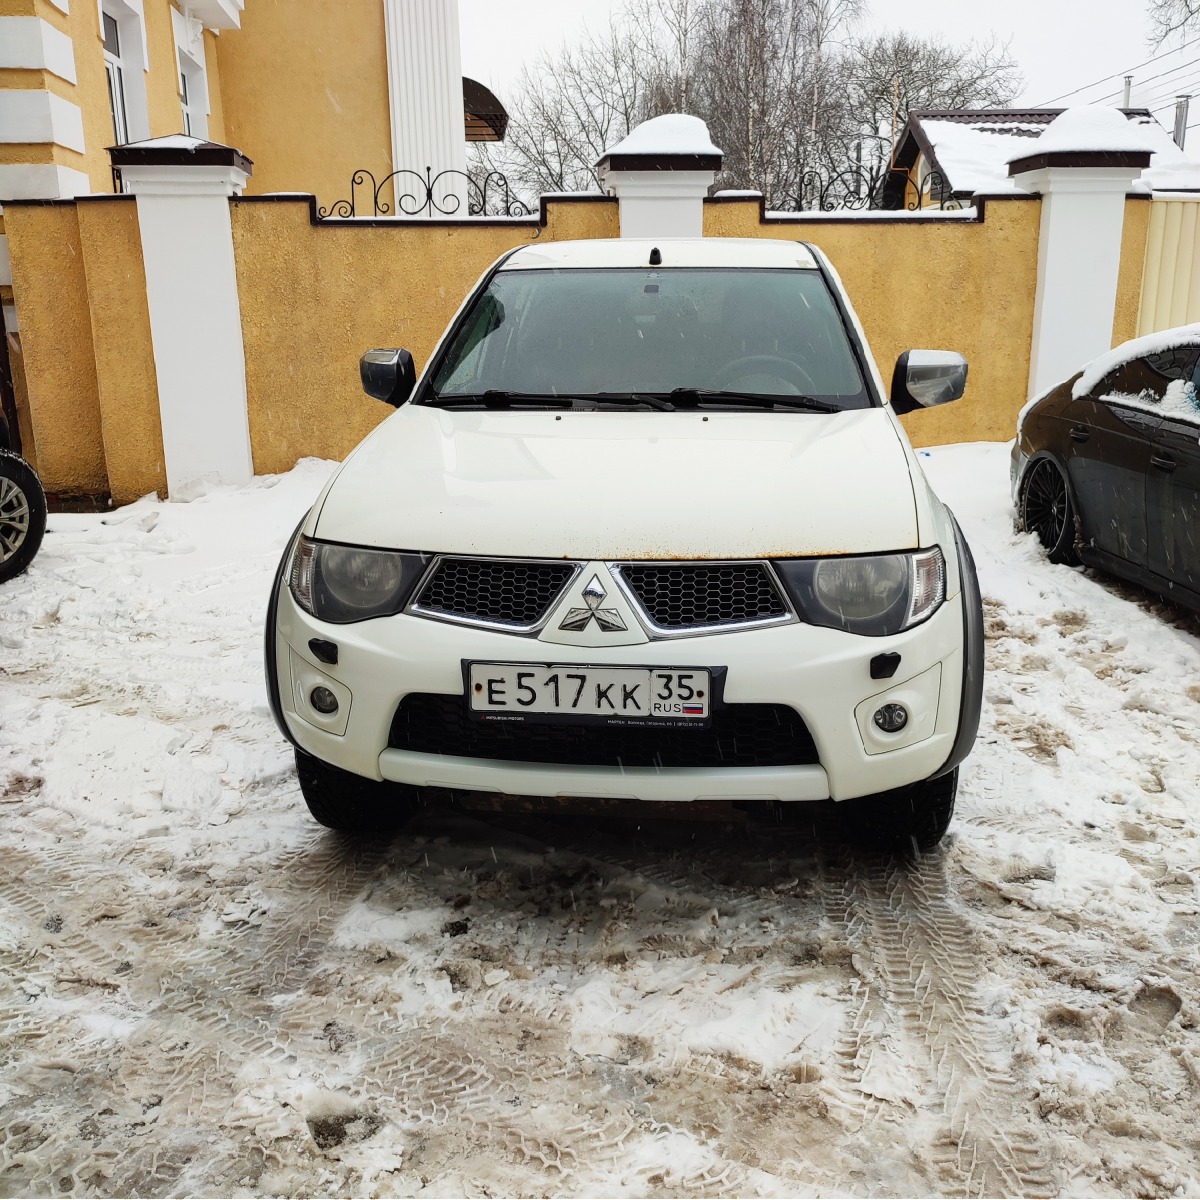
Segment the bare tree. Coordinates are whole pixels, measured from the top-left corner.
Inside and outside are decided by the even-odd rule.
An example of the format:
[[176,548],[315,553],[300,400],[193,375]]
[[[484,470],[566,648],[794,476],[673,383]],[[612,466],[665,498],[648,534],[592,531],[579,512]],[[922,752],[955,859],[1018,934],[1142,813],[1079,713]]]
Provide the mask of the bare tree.
[[524,70],[518,83],[504,148],[489,154],[489,161],[505,170],[515,188],[534,194],[543,191],[597,190],[599,182],[593,165],[606,150],[652,113],[649,102],[655,66],[624,22],[614,20],[603,32],[586,36],[576,47],[564,47],[555,54],[543,53],[532,68]]
[[475,167],[501,168],[516,188],[531,196],[543,191],[596,189],[595,161],[641,121],[664,112],[686,111],[704,118],[725,159],[719,186],[760,189],[774,203],[802,204],[810,177],[844,171],[872,140],[877,145],[890,126],[897,89],[901,120],[911,107],[960,107],[1004,103],[1021,84],[1007,47],[993,42],[956,46],[904,34],[862,35],[856,29],[865,14],[866,0],[627,0],[627,8],[602,31],[590,33],[577,45],[541,57],[521,78],[510,114],[508,142],[485,152]]
[[1200,0],[1150,0],[1149,12],[1152,28],[1152,40],[1159,46],[1172,35],[1190,30],[1200,26]]
[[845,106],[862,132],[882,135],[889,132],[894,114],[899,128],[913,109],[954,109],[1003,105],[1015,95],[1023,82],[1009,53],[1008,44],[990,40],[951,46],[937,38],[917,38],[903,32],[854,38],[844,63]]

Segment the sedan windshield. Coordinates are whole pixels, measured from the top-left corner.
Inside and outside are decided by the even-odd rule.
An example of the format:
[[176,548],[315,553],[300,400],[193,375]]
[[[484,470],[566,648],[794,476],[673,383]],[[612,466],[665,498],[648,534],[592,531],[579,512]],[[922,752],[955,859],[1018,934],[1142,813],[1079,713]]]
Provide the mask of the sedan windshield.
[[483,407],[602,407],[615,404],[649,408],[768,408],[799,412],[868,407],[871,403],[839,313],[821,273],[810,269],[619,268],[510,270],[498,272],[460,325],[434,375],[423,403]]

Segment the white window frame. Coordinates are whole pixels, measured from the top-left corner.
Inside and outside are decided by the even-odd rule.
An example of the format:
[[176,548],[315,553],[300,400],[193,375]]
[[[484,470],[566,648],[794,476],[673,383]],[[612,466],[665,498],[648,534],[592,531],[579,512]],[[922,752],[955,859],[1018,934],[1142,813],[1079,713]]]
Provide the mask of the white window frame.
[[[177,78],[180,82],[180,95],[182,115],[182,131],[203,140],[208,140],[208,120],[211,110],[202,23],[172,7],[171,11],[176,53]],[[186,80],[186,104],[184,100],[184,84]]]
[[125,140],[133,142],[150,137],[145,77],[149,69],[142,0],[99,0],[98,7],[101,39],[103,43],[104,19],[106,15],[116,22],[120,49],[119,57],[104,49],[105,66],[111,82],[115,74],[119,79],[124,100]]

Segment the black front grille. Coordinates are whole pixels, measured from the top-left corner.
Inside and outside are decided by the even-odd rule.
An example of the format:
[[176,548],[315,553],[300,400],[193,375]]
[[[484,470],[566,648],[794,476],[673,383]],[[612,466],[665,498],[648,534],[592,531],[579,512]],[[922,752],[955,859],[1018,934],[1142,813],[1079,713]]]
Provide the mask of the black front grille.
[[523,626],[533,625],[541,619],[574,573],[575,567],[565,563],[445,558],[422,589],[416,603],[423,609],[463,618]]
[[388,743],[391,748],[449,756],[538,763],[593,766],[722,767],[784,766],[814,764],[819,761],[814,742],[801,716],[788,706],[768,704],[731,704],[715,710],[708,728],[626,726],[501,722],[486,722],[470,716],[464,696],[413,693],[403,699],[393,719]]
[[674,564],[623,564],[620,568],[630,587],[652,620],[662,628],[672,629],[740,623],[785,616],[788,611],[765,564],[749,562],[733,564],[678,563]]

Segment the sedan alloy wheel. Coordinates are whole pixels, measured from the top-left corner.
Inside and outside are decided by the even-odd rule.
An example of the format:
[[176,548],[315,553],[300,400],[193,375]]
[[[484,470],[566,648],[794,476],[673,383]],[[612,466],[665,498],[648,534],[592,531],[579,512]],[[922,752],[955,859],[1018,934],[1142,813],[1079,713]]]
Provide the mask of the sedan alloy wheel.
[[1079,561],[1074,547],[1075,535],[1075,523],[1073,507],[1065,479],[1055,464],[1047,459],[1041,459],[1032,466],[1022,492],[1021,520],[1025,531],[1035,533],[1046,550],[1051,563],[1074,564]]

